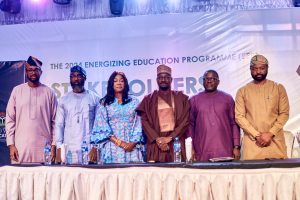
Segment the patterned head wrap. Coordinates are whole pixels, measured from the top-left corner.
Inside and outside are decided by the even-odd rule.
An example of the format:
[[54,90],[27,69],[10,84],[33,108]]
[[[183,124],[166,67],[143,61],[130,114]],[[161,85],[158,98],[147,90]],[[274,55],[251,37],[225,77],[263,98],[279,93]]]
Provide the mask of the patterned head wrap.
[[28,56],[30,57],[28,58],[26,63],[25,63],[27,67],[31,66],[35,66],[39,68],[41,68],[42,64],[42,62],[38,59],[32,56]]
[[70,73],[74,72],[78,72],[81,73],[85,78],[86,76],[86,72],[81,66],[77,65],[74,66],[70,68]]
[[263,64],[267,65],[269,64],[267,59],[262,55],[256,55],[252,57],[250,62],[250,66],[258,64]]
[[157,75],[159,75],[161,73],[166,73],[170,75],[171,75],[172,69],[169,67],[165,65],[159,65],[157,68]]

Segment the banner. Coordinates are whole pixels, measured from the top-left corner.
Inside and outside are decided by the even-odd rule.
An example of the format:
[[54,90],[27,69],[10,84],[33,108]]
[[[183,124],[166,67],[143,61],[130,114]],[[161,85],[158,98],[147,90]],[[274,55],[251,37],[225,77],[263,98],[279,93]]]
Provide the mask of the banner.
[[5,120],[5,114],[7,103],[9,99],[12,89],[17,85],[25,82],[24,63],[24,61],[9,61],[5,62],[0,62],[0,83],[1,87],[0,94],[0,150],[1,154],[0,159],[0,164],[9,164],[10,162],[9,157],[9,153],[8,148],[6,144]]
[[71,89],[69,82],[69,68],[75,65],[80,65],[86,69],[87,73],[86,88],[95,91],[101,96],[105,96],[108,77],[114,71],[123,71],[129,79],[131,93],[141,99],[147,94],[157,89],[156,78],[156,67],[160,64],[165,64],[172,67],[173,78],[172,89],[184,91],[187,95],[192,96],[203,90],[201,77],[206,70],[213,69],[219,73],[221,82],[219,88],[235,97],[237,90],[252,80],[249,68],[250,57],[258,53],[265,55],[268,59],[270,64],[268,78],[284,85],[287,91],[290,102],[290,119],[284,128],[293,132],[300,130],[300,78],[296,71],[300,63],[300,13],[293,7],[288,9],[261,10],[213,13],[194,13],[154,15],[68,21],[59,21],[19,25],[2,26],[0,30],[1,58],[7,60],[24,60],[30,55],[36,56],[43,61],[43,73],[41,78],[42,82],[51,87],[59,98]]

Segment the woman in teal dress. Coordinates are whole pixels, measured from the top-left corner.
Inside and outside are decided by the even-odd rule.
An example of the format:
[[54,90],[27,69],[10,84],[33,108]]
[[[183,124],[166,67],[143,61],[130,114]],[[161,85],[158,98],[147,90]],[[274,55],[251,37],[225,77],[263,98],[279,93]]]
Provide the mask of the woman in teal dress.
[[107,94],[100,101],[100,105],[97,110],[94,125],[91,136],[91,144],[100,144],[101,152],[101,161],[105,163],[118,163],[141,162],[143,161],[142,150],[143,152],[143,138],[141,121],[135,110],[140,100],[129,95],[129,86],[127,78],[123,72],[113,72],[108,81]]

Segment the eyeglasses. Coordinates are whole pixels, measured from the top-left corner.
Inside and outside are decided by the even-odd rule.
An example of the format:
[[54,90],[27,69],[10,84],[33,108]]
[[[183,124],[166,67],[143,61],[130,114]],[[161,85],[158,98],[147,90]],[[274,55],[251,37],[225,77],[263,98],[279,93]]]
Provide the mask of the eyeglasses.
[[36,69],[26,69],[26,72],[32,74],[32,73],[36,73],[40,72],[40,69],[38,68],[34,68]]
[[167,81],[171,80],[172,77],[170,76],[158,76],[157,79],[160,80],[167,80]]
[[220,80],[219,79],[214,77],[204,77],[203,80],[206,81],[212,81],[216,82]]

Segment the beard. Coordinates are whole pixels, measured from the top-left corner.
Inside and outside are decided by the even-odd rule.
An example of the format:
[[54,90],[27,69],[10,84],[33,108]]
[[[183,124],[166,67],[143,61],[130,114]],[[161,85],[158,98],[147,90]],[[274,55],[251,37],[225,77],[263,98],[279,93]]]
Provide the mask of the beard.
[[159,86],[159,89],[163,91],[166,91],[170,89],[170,86]]
[[32,78],[28,76],[27,77],[27,78],[30,82],[35,83],[39,83],[40,77],[38,76],[35,77],[37,78]]
[[253,75],[251,74],[252,77],[255,81],[260,82],[266,79],[267,75],[267,73],[265,74],[261,74]]
[[171,87],[171,83],[167,81],[163,82],[165,81],[161,82],[157,82],[159,90],[166,91],[170,89]]
[[216,88],[205,88],[205,91],[211,93],[209,92],[213,92],[217,90]]
[[203,85],[206,92],[213,92],[217,90],[217,86],[219,85],[214,84],[210,84],[204,83]]
[[73,90],[78,90],[79,88],[79,90],[83,89],[84,85],[84,81],[81,81],[77,83],[72,83],[71,81],[71,86]]

